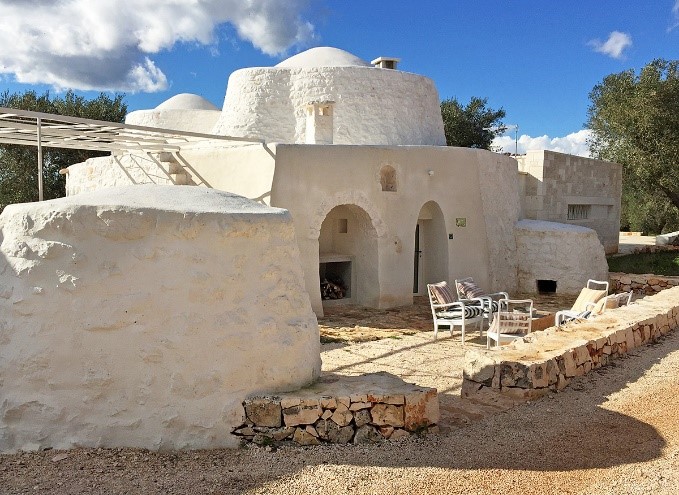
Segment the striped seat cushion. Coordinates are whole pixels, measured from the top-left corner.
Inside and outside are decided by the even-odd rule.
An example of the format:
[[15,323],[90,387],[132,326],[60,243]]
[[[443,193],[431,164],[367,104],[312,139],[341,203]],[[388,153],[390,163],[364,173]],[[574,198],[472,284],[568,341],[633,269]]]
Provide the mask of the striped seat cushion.
[[[494,300],[490,300],[491,305],[490,309],[490,313],[494,314],[498,312],[499,306],[498,302]],[[474,301],[466,302],[465,300],[465,305],[469,304],[470,305],[475,306],[479,306],[481,303],[478,301]],[[485,300],[488,301],[488,299]]]
[[[464,315],[465,319],[475,318],[483,314],[483,308],[480,306],[470,306],[464,305]],[[436,317],[443,318],[458,319],[462,317],[462,312],[461,308],[457,307],[446,311],[438,312]]]

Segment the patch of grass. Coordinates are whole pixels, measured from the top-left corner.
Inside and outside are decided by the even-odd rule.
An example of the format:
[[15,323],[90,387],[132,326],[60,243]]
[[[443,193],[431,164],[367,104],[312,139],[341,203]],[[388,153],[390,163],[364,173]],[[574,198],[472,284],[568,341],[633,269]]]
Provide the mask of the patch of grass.
[[679,276],[679,251],[665,251],[667,252],[645,253],[611,257],[607,259],[610,271],[615,272],[619,272],[641,274],[651,274],[669,276]]

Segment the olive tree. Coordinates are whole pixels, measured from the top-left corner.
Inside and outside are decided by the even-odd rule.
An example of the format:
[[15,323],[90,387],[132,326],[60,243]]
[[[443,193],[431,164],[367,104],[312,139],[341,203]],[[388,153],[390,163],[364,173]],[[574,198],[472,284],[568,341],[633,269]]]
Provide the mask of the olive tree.
[[[651,61],[637,73],[633,70],[609,75],[591,91],[587,125],[592,131],[589,146],[593,157],[620,163],[623,167],[623,217],[629,221],[632,228],[644,230],[644,223],[650,231],[659,228],[666,230],[678,227],[676,220],[679,207],[679,61],[658,60]],[[646,210],[649,215],[639,215]]]
[[487,107],[487,98],[472,97],[467,105],[463,105],[455,98],[449,98],[441,101],[441,109],[447,145],[483,149],[489,149],[494,138],[504,132],[506,128],[502,122],[506,112],[501,108],[497,110]]

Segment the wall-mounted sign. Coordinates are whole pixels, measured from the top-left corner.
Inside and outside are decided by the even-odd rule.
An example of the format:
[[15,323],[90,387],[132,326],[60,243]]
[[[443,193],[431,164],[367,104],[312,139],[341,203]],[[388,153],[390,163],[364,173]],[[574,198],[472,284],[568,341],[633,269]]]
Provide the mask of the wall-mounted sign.
[[466,227],[466,218],[456,218],[456,227]]

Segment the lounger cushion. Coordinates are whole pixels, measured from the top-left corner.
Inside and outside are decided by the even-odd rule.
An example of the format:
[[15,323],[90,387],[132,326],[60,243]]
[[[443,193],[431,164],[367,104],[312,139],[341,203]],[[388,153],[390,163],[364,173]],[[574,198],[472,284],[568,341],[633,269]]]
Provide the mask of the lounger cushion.
[[598,315],[604,313],[605,310],[612,309],[619,307],[619,300],[617,295],[612,295],[604,298],[598,301],[592,310],[592,314]]
[[592,303],[596,303],[600,300],[606,296],[607,291],[603,290],[596,290],[587,288],[583,288],[571,309],[579,313],[587,310],[587,304]]
[[[464,305],[464,311],[465,319],[475,318],[483,314],[483,310],[481,306],[470,306]],[[462,312],[460,308],[453,308],[453,309],[436,313],[438,318],[443,318],[458,319],[462,317]]]

